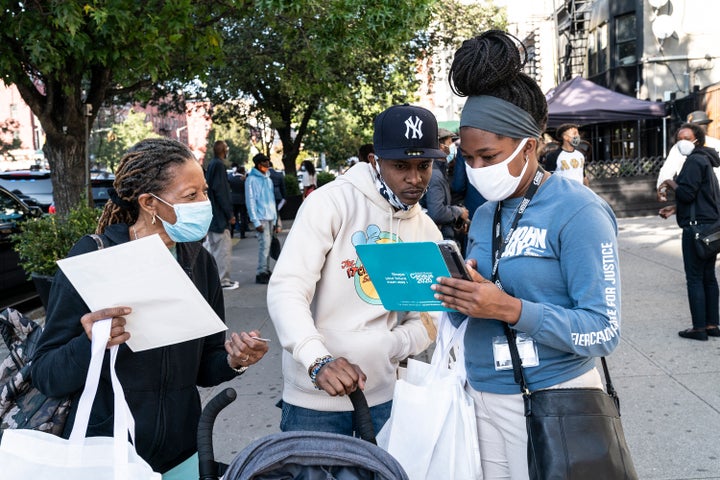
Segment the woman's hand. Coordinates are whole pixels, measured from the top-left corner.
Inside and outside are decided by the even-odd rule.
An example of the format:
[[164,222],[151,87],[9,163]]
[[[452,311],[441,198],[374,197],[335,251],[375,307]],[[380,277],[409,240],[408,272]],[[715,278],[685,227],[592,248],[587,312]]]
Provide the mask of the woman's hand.
[[351,363],[344,357],[339,357],[323,366],[316,375],[316,385],[327,393],[332,396],[341,396],[352,393],[358,388],[364,390],[367,377],[359,366]]
[[438,283],[430,287],[436,292],[435,298],[441,301],[444,307],[456,310],[470,317],[495,319],[514,324],[519,320],[522,304],[520,300],[505,293],[492,282],[478,273],[476,269],[476,263],[473,259],[466,263],[467,269],[471,276],[472,281],[463,280],[450,277],[438,277]]
[[248,333],[246,332],[237,333],[233,332],[225,343],[225,348],[228,353],[228,364],[233,368],[247,367],[256,363],[263,357],[268,350],[267,341],[259,340],[261,332],[254,330]]
[[124,316],[130,314],[132,310],[128,307],[112,307],[88,313],[82,316],[80,321],[88,338],[92,340],[92,327],[95,321],[111,318],[111,327],[110,336],[107,343],[107,348],[124,343],[130,338],[130,333],[125,331],[126,320]]
[[660,209],[658,213],[662,218],[666,219],[676,213],[676,206],[674,205],[669,205],[671,206],[666,206]]

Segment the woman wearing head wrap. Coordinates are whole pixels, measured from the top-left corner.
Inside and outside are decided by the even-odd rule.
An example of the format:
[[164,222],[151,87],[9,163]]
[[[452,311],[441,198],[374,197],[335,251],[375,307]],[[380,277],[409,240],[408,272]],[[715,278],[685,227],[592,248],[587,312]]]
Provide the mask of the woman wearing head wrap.
[[453,91],[468,98],[461,116],[460,143],[469,181],[488,201],[476,211],[469,231],[468,266],[474,281],[443,278],[433,287],[445,305],[458,311],[450,316],[455,325],[468,318],[465,349],[469,393],[474,397],[484,479],[510,478],[515,480],[528,478],[527,439],[522,395],[514,379],[504,324],[515,334],[530,391],[556,387],[602,388],[602,382],[595,366],[595,357],[610,354],[618,343],[620,320],[620,281],[618,269],[616,220],[610,207],[590,190],[576,182],[545,172],[539,165],[537,155],[538,139],[545,128],[547,109],[545,98],[535,81],[521,71],[525,59],[515,39],[502,31],[489,31],[465,42],[455,55],[450,74]]

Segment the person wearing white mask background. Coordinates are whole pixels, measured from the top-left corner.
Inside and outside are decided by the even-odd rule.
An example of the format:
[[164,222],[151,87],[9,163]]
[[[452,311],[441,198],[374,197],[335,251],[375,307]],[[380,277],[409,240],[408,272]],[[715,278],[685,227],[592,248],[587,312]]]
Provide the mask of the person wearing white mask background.
[[452,205],[452,198],[448,175],[448,168],[455,158],[457,148],[453,141],[454,133],[444,128],[439,128],[438,132],[440,149],[446,153],[446,158],[434,158],[433,163],[433,173],[423,200],[421,204],[440,230],[444,239],[454,240],[456,236],[456,229],[465,232],[469,221],[469,213],[466,207],[458,205]]
[[[132,313],[128,306],[112,306],[92,312],[60,269],[54,278],[43,332],[32,360],[31,375],[33,383],[43,394],[53,397],[72,397],[71,408],[63,435],[66,439],[73,426],[79,398],[84,386],[90,360],[92,323],[111,318],[112,328],[106,347],[118,346],[116,371],[135,421],[134,444],[138,454],[158,473],[189,471],[187,478],[198,478],[197,427],[201,410],[201,401],[196,386],[210,387],[235,378],[262,357],[268,350],[267,343],[256,339],[260,331],[232,333],[226,338],[224,332],[184,342],[134,353],[125,343],[134,332],[126,329],[126,316]],[[174,140],[158,138],[143,140],[132,147],[120,161],[114,182],[96,230],[105,249],[153,235],[158,235],[203,297],[221,319],[225,318],[223,292],[214,258],[200,244],[207,233],[212,216],[203,169],[187,146]],[[87,436],[113,436],[113,391],[106,357],[96,398],[91,413]],[[74,245],[69,254],[73,256],[96,251],[100,245],[86,235]],[[164,278],[157,278],[159,286]]]
[[674,191],[676,205],[663,207],[659,213],[661,217],[667,218],[675,212],[677,224],[682,228],[682,254],[692,322],[692,327],[678,332],[679,337],[703,341],[708,340],[708,336],[720,337],[719,322],[719,289],[715,271],[716,256],[706,259],[699,258],[694,247],[694,233],[690,225],[694,221],[701,225],[714,223],[720,218],[720,187],[713,169],[720,166],[720,158],[715,149],[703,145],[705,141],[703,128],[695,124],[685,123],[678,129],[676,147],[686,158],[677,178],[664,180],[660,187]]
[[547,154],[545,158],[545,162],[544,166],[546,170],[556,175],[563,176],[579,182],[587,186],[589,183],[584,171],[585,161],[585,156],[577,147],[582,143],[577,124],[564,124],[557,128],[555,136],[558,141],[561,142],[561,147]]
[[[679,173],[685,161],[687,154],[682,153],[676,143],[670,150],[658,174],[656,185],[658,201],[664,202],[668,201],[667,194],[667,189],[662,189],[661,184],[668,179],[674,179]],[[698,125],[702,129],[705,134],[705,146],[715,149],[720,155],[720,139],[715,138],[707,135],[707,127],[712,121],[704,111],[698,110],[687,115],[687,123]],[[715,168],[714,170],[717,177],[720,181],[720,168]]]
[[458,311],[450,314],[453,325],[468,320],[464,342],[468,392],[474,399],[484,480],[502,479],[523,480],[529,479],[525,411],[519,385],[515,383],[505,328],[530,348],[520,350],[530,391],[558,386],[569,387],[602,388],[601,378],[595,367],[595,358],[610,354],[619,343],[621,289],[618,260],[616,219],[609,205],[581,183],[543,171],[538,162],[537,145],[547,119],[547,102],[538,84],[521,70],[526,60],[519,41],[505,32],[491,30],[463,43],[455,54],[450,73],[453,92],[468,97],[462,112],[460,124],[460,149],[465,160],[468,179],[488,201],[477,209],[470,225],[467,264],[473,281],[441,277],[432,287],[445,306]]

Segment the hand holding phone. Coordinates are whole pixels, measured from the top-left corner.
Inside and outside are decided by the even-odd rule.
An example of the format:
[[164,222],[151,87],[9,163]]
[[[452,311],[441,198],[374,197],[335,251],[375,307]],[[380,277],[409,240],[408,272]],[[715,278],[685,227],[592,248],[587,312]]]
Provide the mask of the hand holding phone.
[[472,279],[465,265],[465,262],[459,250],[455,241],[451,240],[444,240],[439,242],[437,242],[446,265],[452,277],[465,280],[472,281]]

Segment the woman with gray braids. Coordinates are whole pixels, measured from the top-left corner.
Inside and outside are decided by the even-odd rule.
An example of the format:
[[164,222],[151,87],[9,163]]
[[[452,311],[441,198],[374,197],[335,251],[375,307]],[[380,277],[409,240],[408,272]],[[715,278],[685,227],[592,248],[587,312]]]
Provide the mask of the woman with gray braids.
[[461,150],[465,161],[468,180],[488,202],[479,207],[472,220],[469,236],[467,263],[473,282],[443,277],[433,287],[444,306],[457,310],[450,318],[457,325],[467,318],[468,324],[464,341],[468,383],[466,388],[474,399],[484,479],[528,479],[527,438],[523,399],[513,374],[508,338],[515,338],[530,391],[560,387],[603,388],[594,357],[607,355],[618,345],[620,320],[620,279],[618,269],[616,219],[607,204],[582,184],[544,172],[537,162],[537,145],[547,119],[547,104],[538,84],[523,72],[524,53],[515,38],[501,31],[488,31],[465,42],[456,52],[449,76],[454,92],[468,97],[460,119]]
[[[73,406],[64,433],[68,436],[73,426],[78,397],[83,389],[90,358],[90,339],[93,322],[112,317],[112,327],[107,346],[120,345],[116,368],[135,422],[135,446],[138,453],[159,473],[181,470],[191,472],[186,478],[197,478],[196,435],[201,406],[197,386],[214,386],[234,378],[260,359],[268,350],[266,343],[256,339],[261,334],[257,331],[234,333],[226,340],[223,332],[195,340],[134,353],[124,344],[133,333],[125,330],[125,316],[132,312],[130,308],[119,306],[91,312],[60,270],[55,276],[47,310],[45,329],[32,363],[32,382],[46,395],[58,397],[73,395]],[[133,146],[121,160],[110,196],[98,224],[97,232],[106,248],[155,234],[159,235],[202,295],[224,321],[224,302],[217,269],[212,257],[200,244],[207,231],[211,215],[203,170],[187,146],[169,139],[146,139]],[[113,396],[106,362],[91,414],[87,436],[113,436]],[[73,256],[96,250],[98,246],[92,238],[84,237],[76,243],[69,255]]]

